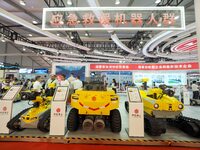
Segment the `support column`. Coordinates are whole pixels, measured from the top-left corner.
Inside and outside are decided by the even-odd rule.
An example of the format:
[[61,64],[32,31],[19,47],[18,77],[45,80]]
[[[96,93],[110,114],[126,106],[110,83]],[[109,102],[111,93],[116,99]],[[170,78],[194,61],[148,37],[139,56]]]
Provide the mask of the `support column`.
[[198,52],[198,57],[199,69],[200,71],[200,17],[199,16],[200,12],[200,8],[199,10],[200,6],[200,0],[194,0],[195,15],[196,27],[197,42]]

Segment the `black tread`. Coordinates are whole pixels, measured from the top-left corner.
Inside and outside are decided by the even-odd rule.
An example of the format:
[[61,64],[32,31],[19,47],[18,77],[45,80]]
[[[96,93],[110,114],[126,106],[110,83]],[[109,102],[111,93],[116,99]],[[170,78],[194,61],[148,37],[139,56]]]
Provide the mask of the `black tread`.
[[155,118],[150,116],[146,114],[144,116],[144,124],[145,132],[150,135],[155,136],[160,136],[160,135],[165,133],[166,131],[166,121],[163,119]]
[[11,130],[17,131],[21,131],[25,129],[23,128],[19,127],[21,126],[15,127],[14,124],[15,122],[19,121],[19,119],[21,116],[22,115],[30,109],[33,107],[31,107],[23,110],[14,117],[7,123],[7,127]]
[[67,129],[70,131],[76,131],[78,129],[79,125],[79,119],[78,110],[74,108],[72,108],[69,113],[67,120]]
[[45,132],[49,132],[50,124],[50,118],[51,110],[50,109],[48,110],[45,112],[44,111],[44,115],[43,113],[39,120],[37,127],[40,131]]
[[125,108],[128,113],[129,111],[129,104],[127,100],[125,103]]
[[169,119],[167,120],[169,124],[170,125],[176,127],[180,129],[184,132],[191,136],[196,137],[200,137],[200,120],[195,119],[188,117],[182,116],[180,116],[175,119]]
[[110,114],[110,127],[112,132],[117,133],[121,131],[121,117],[120,113],[118,109],[115,109],[111,111]]

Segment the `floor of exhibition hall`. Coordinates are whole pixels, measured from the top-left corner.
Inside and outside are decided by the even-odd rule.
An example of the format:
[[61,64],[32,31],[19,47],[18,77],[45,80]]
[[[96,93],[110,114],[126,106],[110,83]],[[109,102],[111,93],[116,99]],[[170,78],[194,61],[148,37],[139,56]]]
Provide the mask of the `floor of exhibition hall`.
[[[81,129],[75,132],[67,132],[65,136],[65,138],[89,138],[110,139],[130,139],[128,135],[125,129],[128,128],[128,114],[125,109],[124,104],[127,98],[125,94],[120,94],[120,110],[122,121],[122,131],[119,133],[112,133],[109,129],[105,129],[103,132],[99,132],[91,131],[93,132],[88,132],[81,130]],[[167,132],[158,137],[154,136],[150,136],[146,133],[144,138],[131,138],[131,139],[144,140],[152,140],[157,141],[155,140],[162,141],[169,140],[190,142],[190,141],[194,142],[198,142],[200,140],[197,138],[191,137],[186,134],[182,131],[174,127],[168,126],[167,127]],[[36,129],[26,129],[20,132],[14,132],[9,135],[10,137],[14,136],[19,137],[23,136],[24,137],[37,137],[50,138],[49,133],[44,133]],[[200,119],[200,115],[199,117],[200,110],[198,106],[185,106],[183,113],[184,116],[191,117],[196,119]],[[29,101],[22,101],[14,103],[13,113],[13,117],[14,116],[22,110],[28,107],[29,107],[28,102]],[[70,110],[70,106],[68,106],[68,111]]]

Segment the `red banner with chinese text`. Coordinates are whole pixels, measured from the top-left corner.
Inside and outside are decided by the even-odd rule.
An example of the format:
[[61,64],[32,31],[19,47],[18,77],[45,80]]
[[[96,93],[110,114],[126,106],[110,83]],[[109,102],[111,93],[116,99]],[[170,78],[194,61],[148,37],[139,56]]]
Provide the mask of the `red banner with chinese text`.
[[197,70],[199,69],[199,65],[198,62],[187,62],[183,63],[172,63],[154,64],[90,64],[90,70],[102,71],[107,70],[114,70],[119,71],[117,70],[127,71],[150,70]]

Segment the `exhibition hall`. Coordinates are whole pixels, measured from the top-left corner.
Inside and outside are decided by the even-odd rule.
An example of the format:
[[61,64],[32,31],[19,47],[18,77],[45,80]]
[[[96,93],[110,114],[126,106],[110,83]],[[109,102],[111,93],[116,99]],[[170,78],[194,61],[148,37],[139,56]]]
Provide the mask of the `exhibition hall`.
[[198,50],[200,46],[200,9],[200,0],[0,0],[0,149],[40,150],[69,149],[74,150],[83,149],[102,149],[118,150],[122,149],[155,150],[165,150],[169,149],[178,150],[200,150],[200,54]]

